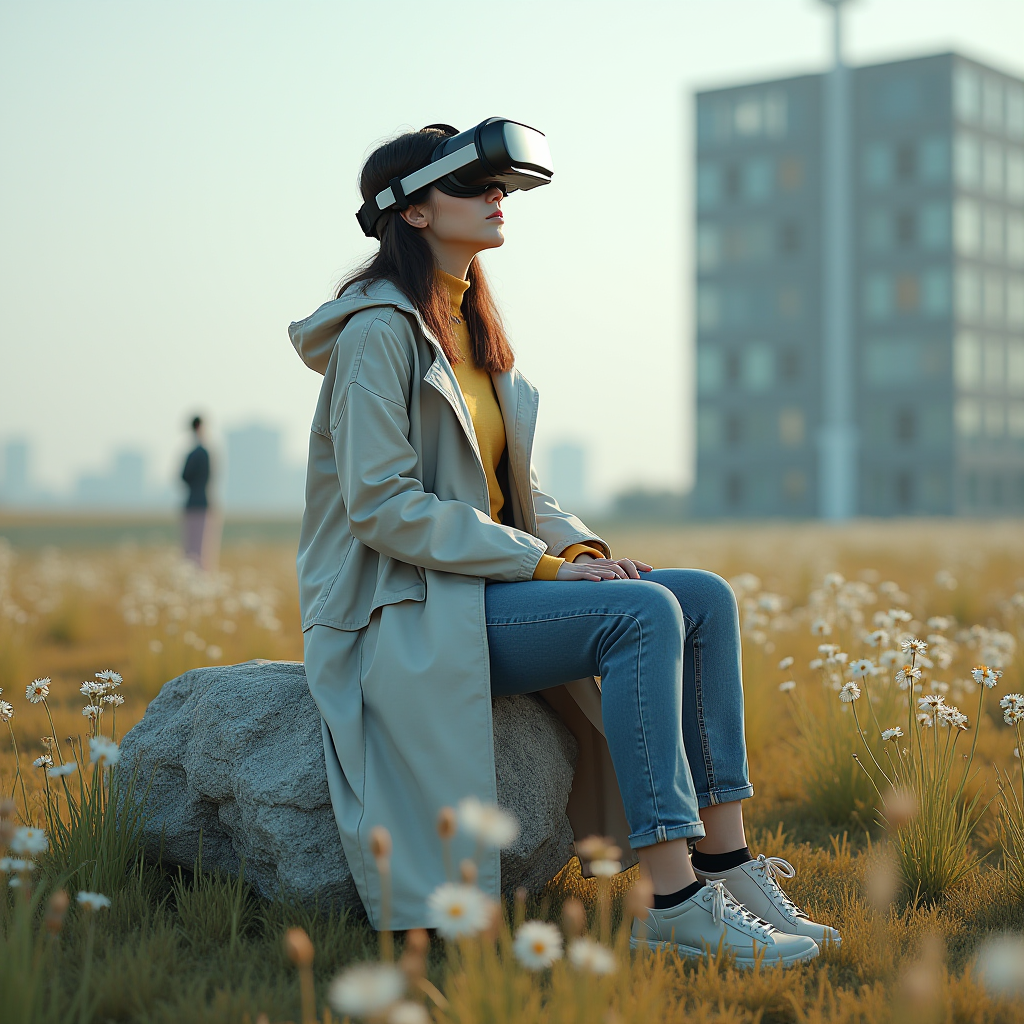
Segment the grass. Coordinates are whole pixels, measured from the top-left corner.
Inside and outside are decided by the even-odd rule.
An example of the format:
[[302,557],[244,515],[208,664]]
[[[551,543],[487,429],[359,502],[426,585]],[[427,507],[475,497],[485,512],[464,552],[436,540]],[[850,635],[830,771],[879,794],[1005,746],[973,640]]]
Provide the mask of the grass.
[[[750,768],[757,795],[747,806],[753,849],[792,861],[798,874],[786,888],[800,905],[841,929],[844,943],[803,968],[739,973],[728,964],[682,962],[672,955],[630,957],[620,949],[620,969],[610,977],[583,976],[563,962],[538,977],[513,966],[507,933],[496,942],[449,947],[434,939],[426,956],[426,978],[448,997],[448,1008],[433,1011],[436,1022],[571,1021],[1024,1021],[1024,1006],[983,987],[973,966],[980,948],[1003,932],[1024,933],[1024,899],[1014,866],[1014,806],[999,800],[998,782],[1022,793],[1014,730],[1003,723],[997,697],[1022,687],[1022,616],[1012,597],[1024,587],[1024,538],[1018,524],[917,522],[865,524],[839,529],[807,524],[604,531],[615,551],[662,565],[693,565],[736,579],[741,596]],[[118,802],[81,772],[72,793],[87,824],[64,833],[51,819],[52,848],[31,891],[9,890],[3,905],[0,974],[4,1021],[32,1021],[301,1021],[300,980],[281,943],[287,929],[301,927],[312,939],[315,998],[323,1016],[329,982],[344,965],[380,956],[378,938],[356,914],[325,914],[256,896],[243,878],[143,862],[132,842],[132,819],[108,813]],[[0,776],[6,797],[24,781],[32,824],[47,824],[45,777],[29,763],[45,751],[46,716],[20,696],[34,676],[50,676],[53,728],[66,757],[71,738],[87,731],[78,684],[108,666],[125,675],[116,731],[128,730],[165,680],[193,666],[252,658],[301,659],[292,550],[283,543],[226,547],[220,575],[206,579],[186,572],[165,547],[0,550],[0,685],[15,707],[12,735],[20,749],[24,780],[18,780],[10,742],[0,754]],[[936,803],[955,810],[977,800],[960,861],[963,878],[922,898],[907,885],[900,847],[878,827],[875,792],[850,757],[861,740],[822,671],[808,668],[822,642],[835,642],[853,657],[871,656],[860,640],[877,611],[905,607],[926,633],[929,616],[948,616],[955,651],[949,664],[926,674],[974,716],[969,669],[1000,635],[1015,638],[1001,681],[964,740],[976,741],[975,766],[961,800]],[[572,863],[525,912],[558,920],[565,901],[578,897],[594,920],[598,889]],[[43,922],[53,891],[95,888],[113,897],[110,909],[89,914],[74,903],[52,935]],[[834,570],[878,597],[870,604],[831,594],[821,581]],[[613,918],[621,921],[625,880],[616,880]],[[811,624],[831,617],[830,635],[812,636]],[[65,796],[58,816],[70,826],[75,816]],[[114,851],[102,871],[93,850]],[[786,678],[798,683],[789,695],[777,689]],[[788,671],[776,667],[785,655],[796,659]],[[874,703],[882,727],[889,710]],[[107,800],[106,814],[88,802]]]

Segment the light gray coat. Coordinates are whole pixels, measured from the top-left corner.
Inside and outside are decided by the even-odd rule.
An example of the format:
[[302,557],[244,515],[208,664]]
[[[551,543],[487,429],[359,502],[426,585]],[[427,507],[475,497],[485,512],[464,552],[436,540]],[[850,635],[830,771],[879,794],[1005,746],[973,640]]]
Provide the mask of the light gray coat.
[[[325,377],[312,423],[306,486],[306,504],[297,562],[307,678],[321,715],[330,789],[345,853],[372,924],[383,927],[380,883],[367,847],[370,828],[382,824],[393,834],[393,896],[389,925],[396,930],[427,925],[425,898],[446,877],[435,821],[439,810],[470,794],[493,803],[496,797],[484,591],[486,580],[529,581],[543,553],[556,555],[574,543],[589,542],[608,550],[604,542],[539,488],[531,460],[539,393],[517,370],[491,375],[506,428],[512,527],[491,520],[487,484],[471,417],[451,365],[407,298],[394,285],[381,283],[350,291],[288,328],[293,345],[306,364]],[[594,831],[614,834],[625,850],[628,828],[600,724],[600,696],[596,680],[586,678],[545,694],[580,742],[581,751],[568,811],[577,838]],[[481,861],[479,885],[494,898],[500,893],[499,854],[491,851]],[[474,851],[461,837],[454,850],[455,862]]]

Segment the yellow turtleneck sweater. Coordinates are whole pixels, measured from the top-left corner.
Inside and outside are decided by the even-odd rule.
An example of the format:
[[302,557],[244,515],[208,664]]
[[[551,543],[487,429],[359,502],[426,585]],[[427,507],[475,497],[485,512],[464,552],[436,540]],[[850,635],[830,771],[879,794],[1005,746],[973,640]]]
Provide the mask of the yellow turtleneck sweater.
[[[461,359],[453,368],[474,425],[487,481],[491,518],[500,523],[504,498],[497,476],[497,469],[506,448],[507,442],[503,418],[489,372],[477,366],[472,355],[468,327],[461,313],[462,298],[469,287],[469,282],[440,271],[450,297],[453,328]],[[534,573],[534,580],[554,580],[563,561],[575,559],[583,551],[600,558],[605,556],[601,550],[586,544],[576,544],[566,549],[560,558],[544,554]]]

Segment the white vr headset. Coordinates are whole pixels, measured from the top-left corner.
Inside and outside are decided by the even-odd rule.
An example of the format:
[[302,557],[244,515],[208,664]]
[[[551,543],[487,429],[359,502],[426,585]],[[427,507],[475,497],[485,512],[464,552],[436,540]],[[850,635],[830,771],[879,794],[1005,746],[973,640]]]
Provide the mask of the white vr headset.
[[355,216],[367,237],[376,237],[376,225],[384,211],[406,209],[413,201],[410,196],[431,185],[452,196],[476,196],[495,186],[507,194],[518,189],[526,190],[549,183],[553,175],[551,155],[544,134],[526,125],[505,119],[493,117],[462,133],[448,125],[431,125],[426,127],[450,132],[450,136],[439,143],[427,165],[401,178],[393,178],[385,189],[363,204]]

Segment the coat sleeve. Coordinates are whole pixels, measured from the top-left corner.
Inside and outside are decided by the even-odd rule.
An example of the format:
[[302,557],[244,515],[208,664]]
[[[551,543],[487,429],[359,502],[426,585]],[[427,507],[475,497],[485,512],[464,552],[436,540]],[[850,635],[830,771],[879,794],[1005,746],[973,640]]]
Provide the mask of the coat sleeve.
[[611,558],[610,548],[604,540],[594,533],[577,517],[561,509],[555,499],[540,489],[536,468],[531,464],[531,485],[539,537],[547,544],[547,554],[561,556],[572,546],[583,544],[600,550],[603,557]]
[[513,582],[531,579],[545,548],[543,541],[519,530],[499,524],[467,502],[441,499],[425,490],[418,473],[418,456],[409,439],[408,397],[412,382],[412,364],[408,349],[386,323],[374,320],[364,338],[362,352],[351,379],[336,381],[331,419],[334,450],[341,491],[353,536],[369,547],[389,557],[430,569]]

